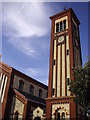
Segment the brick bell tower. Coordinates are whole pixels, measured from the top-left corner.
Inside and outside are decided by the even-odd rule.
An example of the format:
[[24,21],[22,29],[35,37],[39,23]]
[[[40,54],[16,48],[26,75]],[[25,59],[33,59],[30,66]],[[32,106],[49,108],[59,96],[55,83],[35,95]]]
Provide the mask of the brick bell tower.
[[75,80],[74,79],[72,76],[73,70],[72,68],[83,65],[82,64],[81,51],[80,43],[79,28],[80,23],[73,10],[71,8],[68,9],[63,11],[57,14],[50,17],[51,21],[51,39],[50,50],[50,54],[49,73],[49,80],[48,93],[48,97],[46,100],[46,117],[49,118],[54,118],[59,120],[60,118],[64,119],[67,118],[72,119],[76,119],[76,106],[73,100],[74,96],[72,96],[69,90],[69,85],[71,80]]

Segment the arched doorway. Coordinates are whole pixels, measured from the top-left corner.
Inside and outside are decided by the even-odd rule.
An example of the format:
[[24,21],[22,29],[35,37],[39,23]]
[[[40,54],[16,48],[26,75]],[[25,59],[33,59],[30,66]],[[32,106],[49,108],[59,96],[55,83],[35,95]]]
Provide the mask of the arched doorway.
[[41,120],[41,118],[39,117],[35,117],[34,120]]

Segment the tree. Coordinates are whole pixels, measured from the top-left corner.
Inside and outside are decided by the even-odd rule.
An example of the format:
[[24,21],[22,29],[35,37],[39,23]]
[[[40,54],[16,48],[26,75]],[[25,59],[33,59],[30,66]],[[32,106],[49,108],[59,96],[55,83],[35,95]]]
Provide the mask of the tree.
[[86,114],[87,111],[90,107],[90,95],[89,97],[90,93],[90,61],[86,62],[88,63],[85,63],[84,67],[80,67],[74,68],[73,72],[74,70],[73,76],[74,74],[74,80],[75,81],[71,80],[70,85],[70,89],[71,93],[75,95],[75,102],[76,104],[81,106],[82,107],[84,111],[84,115],[85,115],[84,117],[86,118]]

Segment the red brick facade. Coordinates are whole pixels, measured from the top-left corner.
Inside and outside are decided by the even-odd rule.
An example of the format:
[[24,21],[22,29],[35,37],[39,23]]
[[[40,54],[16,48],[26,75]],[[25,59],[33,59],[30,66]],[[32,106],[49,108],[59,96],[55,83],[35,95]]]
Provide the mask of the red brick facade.
[[[0,105],[1,106],[3,107],[0,107],[0,116],[1,114],[0,118],[3,119],[9,119],[13,116],[14,116],[15,113],[10,111],[14,110],[19,108],[15,108],[15,104],[17,106],[15,102],[17,99],[21,104],[22,102],[23,106],[23,107],[21,111],[23,111],[22,116],[22,118],[23,120],[27,118],[27,119],[31,119],[33,117],[31,111],[31,107],[33,107],[33,110],[38,107],[39,107],[44,110],[46,107],[46,103],[44,98],[41,98],[37,96],[33,95],[32,96],[29,92],[28,94],[28,88],[26,92],[22,91],[19,90],[17,86],[17,88],[14,88],[15,80],[16,80],[18,79],[14,79],[15,75],[22,78],[26,82],[28,81],[29,84],[33,83],[32,84],[37,86],[38,88],[38,92],[39,90],[39,88],[43,90],[41,91],[47,94],[48,87],[45,85],[24,74],[10,67],[2,62],[0,62],[0,79],[1,79],[0,88],[1,89],[1,86],[3,79],[3,77],[1,78],[1,74],[6,75],[8,77],[6,86],[5,93],[3,101]],[[5,82],[3,83],[3,87],[5,87]],[[3,90],[1,94],[1,91],[0,92],[1,95],[3,92]],[[13,99],[15,98],[15,101]],[[14,101],[14,105],[13,102],[13,100]],[[17,84],[19,84],[18,82]],[[4,80],[5,81],[5,78]]]
[[[70,36],[69,37],[69,51],[70,67],[70,79],[73,80],[74,80],[74,77],[72,76],[73,72],[73,70],[72,70],[75,64],[74,61],[74,55],[73,40],[72,23],[72,17],[76,23],[79,29],[79,25],[80,23],[78,19],[72,9],[71,7],[70,9],[66,10],[55,15],[50,17],[51,21],[51,39],[50,50],[50,54],[49,71],[49,76],[48,93],[48,98],[46,100],[46,117],[48,118],[52,118],[52,105],[55,104],[53,105],[58,104],[56,105],[67,103],[69,104],[70,115],[70,119],[76,119],[76,106],[74,100],[73,102],[74,97],[71,96],[67,96],[67,76],[66,71],[67,73],[66,64],[67,66],[66,51],[66,41],[64,40],[61,45],[60,52],[60,97],[58,96],[57,98],[57,83],[58,85],[57,80],[57,48],[58,44],[57,41],[60,36],[64,36],[64,37],[65,38],[65,36],[66,35]],[[65,29],[67,30],[61,32],[55,33],[55,21],[64,17],[67,16],[68,18],[68,29]],[[55,97],[52,97],[52,83],[53,77],[52,79],[53,73],[53,54],[54,44],[54,40],[56,40],[56,69],[55,74],[56,72],[55,83]],[[64,50],[65,50],[65,78],[65,97],[62,96],[62,44],[65,44]],[[81,62],[80,66],[82,63],[81,52],[81,48],[80,51],[80,64]],[[79,35],[77,39],[76,37],[77,40],[79,37],[79,46],[80,44],[80,40]]]

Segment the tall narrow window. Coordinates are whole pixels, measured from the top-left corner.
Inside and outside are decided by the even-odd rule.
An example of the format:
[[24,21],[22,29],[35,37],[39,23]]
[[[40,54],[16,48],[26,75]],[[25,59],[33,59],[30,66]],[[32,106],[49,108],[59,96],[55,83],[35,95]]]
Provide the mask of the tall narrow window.
[[52,96],[56,95],[55,94],[55,88],[53,88],[52,91]]
[[60,30],[61,32],[63,27],[62,24],[62,20],[60,23]]
[[39,89],[39,94],[38,95],[41,99],[42,97],[42,91],[43,90]]
[[19,114],[17,110],[15,113],[15,120],[18,120],[19,118]]
[[56,23],[56,32],[59,32],[59,23]]
[[34,94],[34,89],[33,85],[30,85],[30,94],[34,95],[32,94]]
[[62,120],[65,120],[65,113],[63,111],[62,116]]
[[66,28],[66,20],[63,21],[64,25],[64,31]]
[[24,85],[24,83],[21,79],[19,82],[19,90],[23,91]]
[[60,120],[60,113],[58,112],[56,112],[56,120]]
[[69,50],[67,50],[67,55],[69,55]]
[[70,78],[67,78],[67,85],[70,85]]
[[55,58],[53,61],[53,65],[55,65]]
[[66,43],[66,34],[64,37]]

